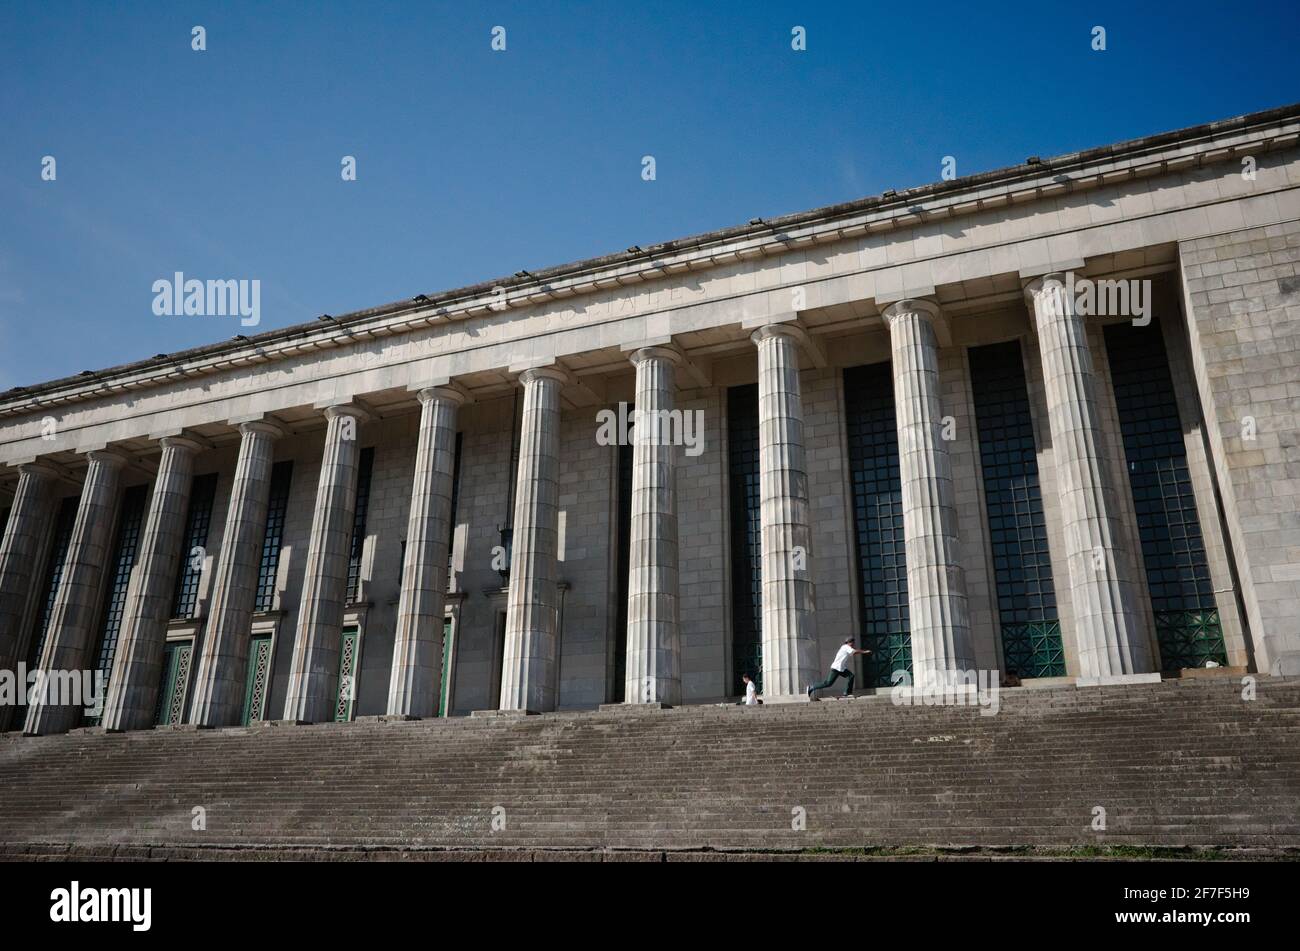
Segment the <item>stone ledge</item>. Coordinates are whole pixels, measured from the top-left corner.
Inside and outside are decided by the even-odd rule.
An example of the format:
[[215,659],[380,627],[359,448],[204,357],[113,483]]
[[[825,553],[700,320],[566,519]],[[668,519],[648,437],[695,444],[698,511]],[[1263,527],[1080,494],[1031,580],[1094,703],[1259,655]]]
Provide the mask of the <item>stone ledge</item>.
[[470,713],[470,717],[474,719],[503,719],[507,720],[522,719],[527,717],[540,715],[538,711],[526,710],[502,710],[490,709],[488,710],[475,710]]
[[649,702],[647,703],[612,703],[600,704],[597,709],[599,713],[610,714],[633,714],[642,712],[673,709],[672,705],[660,702]]
[[354,722],[363,723],[373,723],[380,724],[385,723],[418,721],[424,718],[415,715],[399,714],[381,714],[379,715],[372,715],[358,716],[354,718]]
[[1158,684],[1162,682],[1163,678],[1159,672],[1141,673],[1095,677],[1076,677],[1075,686],[1081,688],[1088,687],[1151,684]]

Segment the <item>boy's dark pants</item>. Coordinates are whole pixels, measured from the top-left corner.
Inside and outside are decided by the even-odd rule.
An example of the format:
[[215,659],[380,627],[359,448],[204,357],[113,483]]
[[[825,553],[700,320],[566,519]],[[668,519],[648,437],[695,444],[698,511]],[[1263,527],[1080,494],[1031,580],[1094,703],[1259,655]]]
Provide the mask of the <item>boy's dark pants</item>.
[[825,681],[813,686],[811,690],[816,691],[827,688],[833,685],[837,679],[841,677],[846,678],[846,683],[843,696],[849,696],[852,694],[854,682],[854,674],[850,671],[842,671],[832,668],[829,673]]

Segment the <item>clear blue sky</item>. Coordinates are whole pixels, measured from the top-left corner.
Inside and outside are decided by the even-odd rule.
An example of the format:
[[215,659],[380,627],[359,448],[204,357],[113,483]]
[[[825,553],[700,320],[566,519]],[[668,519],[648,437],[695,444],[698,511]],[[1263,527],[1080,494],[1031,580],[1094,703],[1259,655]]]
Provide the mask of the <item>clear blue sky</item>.
[[[945,154],[955,156],[960,175],[1299,101],[1296,2],[1013,4],[925,3],[557,3],[30,3],[5,0],[0,8],[0,389],[115,364],[513,273],[936,180]],[[233,318],[154,316],[152,283],[179,270],[190,277],[260,279],[263,323],[246,331]],[[1092,26],[1107,28],[1107,51],[1090,50]],[[356,156],[358,180],[342,182],[340,160]],[[807,52],[789,47],[794,25],[807,27]],[[489,49],[494,25],[506,26],[507,51]],[[207,51],[190,50],[194,25],[207,28]],[[641,180],[641,157],[657,160],[657,180]],[[45,155],[57,160],[57,181],[40,180]]]

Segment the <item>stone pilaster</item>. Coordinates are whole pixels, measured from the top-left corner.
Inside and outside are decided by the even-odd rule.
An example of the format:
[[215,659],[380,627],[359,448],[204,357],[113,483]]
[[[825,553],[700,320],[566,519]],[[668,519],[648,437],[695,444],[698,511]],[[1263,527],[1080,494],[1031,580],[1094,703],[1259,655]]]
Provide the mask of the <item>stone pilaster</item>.
[[314,722],[332,719],[338,690],[340,636],[347,591],[348,558],[354,521],[360,450],[357,429],[367,415],[355,406],[337,405],[325,410],[328,422],[314,511],[284,713],[284,719]]
[[458,409],[466,397],[461,391],[447,385],[420,391],[422,409],[408,522],[387,709],[387,714],[425,717],[437,715],[441,687],[445,596],[448,577],[448,547],[451,530],[451,513]]
[[567,376],[560,369],[536,368],[524,371],[519,378],[525,389],[514,515],[500,706],[502,710],[541,712],[554,710],[557,702],[555,681],[558,613],[558,525],[560,390]]
[[185,520],[193,477],[195,455],[201,444],[183,437],[165,437],[161,440],[162,454],[123,611],[120,635],[101,724],[110,731],[150,728],[153,724],[162,672],[167,625],[170,616],[176,578],[182,559],[189,555],[183,551]]
[[194,698],[191,705],[191,722],[214,727],[238,724],[242,711],[252,620],[269,499],[274,443],[284,433],[280,427],[266,420],[240,424],[241,440],[211,596],[208,621],[205,628],[194,684]]
[[808,484],[806,468],[797,328],[774,323],[756,330],[751,337],[758,349],[762,613],[763,693],[769,700],[804,699],[807,688],[819,678],[815,618],[815,594],[811,568]]
[[681,704],[681,691],[678,572],[678,529],[675,499],[677,446],[674,441],[674,421],[677,354],[669,349],[653,347],[635,351],[630,357],[636,368],[635,423],[633,430],[633,463],[629,561],[625,703]]
[[889,325],[899,450],[909,602],[910,635],[914,682],[919,686],[961,684],[960,673],[976,669],[963,571],[957,557],[957,521],[948,443],[944,440],[935,323],[939,316],[938,306],[927,301],[908,299],[890,305],[882,314]]
[[[88,655],[93,648],[94,625],[99,613],[101,581],[109,558],[110,539],[119,495],[120,475],[127,457],[111,450],[100,450],[89,453],[89,464],[59,587],[49,621],[49,635],[40,662],[41,670],[48,672],[82,672],[88,665]],[[65,732],[78,723],[83,707],[47,702],[59,698],[42,696],[29,706],[24,733],[43,735]]]
[[1134,617],[1132,585],[1120,547],[1114,491],[1101,445],[1094,370],[1084,323],[1068,293],[1066,274],[1049,274],[1028,284],[1025,290],[1033,312],[1041,358],[1057,480],[1081,678],[1104,678],[1150,672],[1153,665],[1149,645]]
[[[43,538],[50,532],[55,510],[54,488],[58,476],[53,468],[39,463],[29,463],[19,467],[19,479],[9,518],[0,547],[0,670],[15,670],[18,662],[26,657],[30,631],[21,629],[36,580],[36,563]],[[5,711],[0,711],[0,727],[4,727]]]

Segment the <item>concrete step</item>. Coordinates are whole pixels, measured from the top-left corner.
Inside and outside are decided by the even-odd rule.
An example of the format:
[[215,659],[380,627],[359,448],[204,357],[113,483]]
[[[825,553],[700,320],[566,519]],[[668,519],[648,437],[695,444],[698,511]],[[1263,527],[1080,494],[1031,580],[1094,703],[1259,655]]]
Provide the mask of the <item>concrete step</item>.
[[[220,858],[252,843],[262,850],[323,849],[440,852],[447,850],[740,850],[893,847],[950,848],[1146,846],[1288,849],[1300,847],[1300,681],[1260,677],[1254,699],[1244,700],[1237,678],[1208,678],[1147,685],[1002,691],[999,713],[984,717],[973,707],[899,706],[882,697],[754,708],[622,709],[515,717],[254,727],[210,731],[172,730],[0,738],[0,856],[71,847],[149,850],[148,858],[200,849]],[[193,808],[205,809],[206,828],[192,829]],[[1093,829],[1096,807],[1105,809],[1105,830]]]

